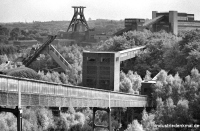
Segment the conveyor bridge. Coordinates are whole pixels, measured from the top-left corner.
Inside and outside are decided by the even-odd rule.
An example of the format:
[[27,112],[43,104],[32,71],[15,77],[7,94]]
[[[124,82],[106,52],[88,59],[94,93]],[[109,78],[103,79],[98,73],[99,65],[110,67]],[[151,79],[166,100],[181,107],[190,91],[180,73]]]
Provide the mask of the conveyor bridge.
[[43,81],[29,79],[13,77],[4,75],[0,75],[0,105],[3,106],[32,106],[55,107],[70,107],[68,106],[77,107],[147,107],[147,96],[141,95],[136,95],[118,92],[90,88],[78,86],[74,86]]

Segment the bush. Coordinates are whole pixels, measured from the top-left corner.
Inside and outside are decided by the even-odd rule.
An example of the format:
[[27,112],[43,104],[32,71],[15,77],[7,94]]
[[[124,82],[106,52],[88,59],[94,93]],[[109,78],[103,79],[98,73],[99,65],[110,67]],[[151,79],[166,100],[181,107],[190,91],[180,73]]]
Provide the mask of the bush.
[[131,81],[132,85],[132,89],[135,91],[140,91],[142,79],[141,78],[137,73],[136,71],[133,75],[133,71],[128,71],[127,76]]
[[22,122],[23,126],[23,131],[45,131],[49,129],[51,129],[55,127],[54,123],[54,119],[52,113],[52,112],[45,108],[37,108],[33,107],[35,108],[23,109],[22,119],[23,118]]
[[5,62],[9,60],[8,59],[7,55],[0,55],[0,64],[5,63],[7,63]]
[[23,117],[22,123],[23,127],[23,131],[38,131],[37,119],[35,111],[32,109],[28,109],[24,108],[23,110],[22,119]]
[[11,69],[5,70],[3,72],[4,74],[12,76],[26,78],[40,80],[41,79],[39,75],[36,73],[38,72],[36,72],[32,69],[25,67],[20,67],[18,68]]
[[142,117],[142,122],[141,120],[142,126],[143,126],[145,131],[156,131],[157,129],[156,125],[154,120],[155,116],[154,114],[149,114],[145,111],[147,110],[143,110]]
[[66,128],[69,129],[73,130],[73,131],[77,130],[75,131],[80,131],[80,130],[83,126],[84,125],[86,120],[84,114],[79,112],[77,112],[73,114],[65,113],[61,113],[61,117],[64,122],[63,122]]
[[36,110],[37,123],[39,128],[43,130],[46,130],[50,128],[54,127],[53,117],[52,112],[47,109],[43,108],[40,108]]
[[17,131],[17,127],[16,129],[17,125],[17,120],[15,116],[11,113],[1,113],[0,116],[0,127],[1,129],[0,130],[5,131]]
[[0,55],[4,55],[7,54],[5,55],[12,54],[13,54],[17,52],[17,48],[15,46],[8,44],[10,45],[6,44],[0,44]]
[[120,86],[119,88],[121,92],[131,93],[138,94],[139,94],[139,93],[141,86],[142,79],[141,78],[136,72],[133,74],[133,71],[128,71],[128,72],[126,75],[125,73],[121,71],[120,74]]
[[8,129],[9,127],[7,125],[6,121],[4,120],[6,119],[3,119],[2,113],[0,116],[1,117],[0,122],[0,126],[1,130],[6,131],[10,129]]
[[137,120],[135,120],[131,123],[133,124],[129,124],[127,129],[124,131],[144,131],[144,130],[141,124],[139,124]]

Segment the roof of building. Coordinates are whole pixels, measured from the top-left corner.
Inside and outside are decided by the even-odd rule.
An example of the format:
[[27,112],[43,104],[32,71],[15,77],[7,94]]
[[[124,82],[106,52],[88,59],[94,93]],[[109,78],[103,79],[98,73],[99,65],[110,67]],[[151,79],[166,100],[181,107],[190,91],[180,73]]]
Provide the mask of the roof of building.
[[94,54],[102,53],[106,53],[104,54],[109,53],[119,53],[116,51],[90,51],[84,50],[83,53],[96,53]]

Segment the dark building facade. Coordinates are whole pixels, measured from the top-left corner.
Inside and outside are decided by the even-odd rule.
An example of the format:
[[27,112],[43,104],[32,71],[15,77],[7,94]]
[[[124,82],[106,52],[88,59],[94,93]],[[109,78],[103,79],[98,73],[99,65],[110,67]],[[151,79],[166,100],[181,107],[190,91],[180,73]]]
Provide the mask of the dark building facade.
[[143,29],[143,25],[145,21],[144,19],[140,19],[126,18],[125,21],[125,28],[131,28],[131,30],[133,30],[142,31]]
[[86,51],[84,52],[83,53],[83,76],[82,74],[83,84],[84,86],[94,88],[108,90],[116,91],[118,90],[119,92],[119,84],[120,62],[119,57],[120,53],[118,52],[96,52]]
[[125,28],[121,30],[120,30],[113,34],[113,36],[116,36],[123,35],[124,32],[127,32],[133,30],[139,31],[143,31],[144,28],[143,25],[145,23],[145,19],[141,19],[131,18],[126,18],[124,24]]

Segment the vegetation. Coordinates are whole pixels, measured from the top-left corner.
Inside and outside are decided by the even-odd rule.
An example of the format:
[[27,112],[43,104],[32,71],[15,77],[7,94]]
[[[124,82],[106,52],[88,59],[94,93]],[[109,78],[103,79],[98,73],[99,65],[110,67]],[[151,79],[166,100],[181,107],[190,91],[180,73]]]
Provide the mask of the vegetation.
[[[69,107],[67,111],[63,112],[58,116],[53,116],[52,111],[45,108],[35,107],[31,107],[33,108],[23,108],[22,122],[23,130],[24,131],[61,131],[59,130],[66,131],[92,131],[92,113],[91,109],[87,108],[75,108]],[[1,129],[7,131],[7,130],[16,131],[17,123],[15,116],[11,113],[1,113],[0,116],[1,116],[0,123]],[[98,113],[95,121],[99,124],[107,124],[107,118],[105,114],[105,113],[100,112],[96,112]],[[102,129],[98,129],[97,131],[103,131]],[[113,129],[115,124],[113,122]]]
[[141,124],[139,124],[137,120],[135,120],[131,123],[133,124],[129,124],[127,129],[124,131],[144,131],[144,130]]
[[[55,131],[59,130],[74,131],[91,131],[91,127],[86,127],[88,126],[87,123],[84,123],[88,120],[87,119],[83,113],[79,112],[71,112],[69,111],[65,113],[61,113],[59,117],[55,116],[53,116],[52,111],[49,110],[45,108],[24,108],[23,111],[22,121],[23,131],[44,131],[51,130]],[[1,130],[8,131],[17,131],[17,121],[15,117],[12,113],[1,113],[0,116],[1,116],[0,123]],[[83,130],[86,129],[88,130]]]
[[[130,108],[123,109],[122,114],[123,116],[121,122],[116,118],[120,116],[119,115],[116,110],[112,112],[112,124],[113,128],[119,128],[121,123],[125,131],[141,131],[172,130],[170,129],[156,128],[155,125],[176,124],[200,124],[200,107],[198,103],[200,103],[200,72],[199,74],[200,66],[199,67],[200,59],[200,30],[193,30],[191,31],[180,32],[178,37],[163,31],[154,33],[148,31],[140,32],[132,31],[125,33],[121,36],[112,38],[93,47],[89,48],[90,50],[119,51],[137,46],[146,45],[146,49],[135,58],[128,61],[124,62],[124,67],[120,74],[120,91],[138,94],[140,90],[142,78],[146,81],[151,80],[159,71],[156,84],[152,85],[154,104],[156,105],[156,109],[149,113],[143,111],[141,121],[132,121]],[[63,73],[59,73],[54,71],[50,72],[40,71],[44,67],[57,67],[57,65],[47,54],[45,57],[41,57],[30,66],[39,73],[37,73],[24,67],[14,70],[10,70],[9,75],[39,79],[52,82],[62,83],[76,85],[81,84],[82,72],[82,54],[83,48],[74,45],[69,47],[63,47],[59,45],[56,48],[73,67]],[[82,110],[82,113],[78,112],[78,109],[62,113],[60,117],[55,117],[45,109],[26,109],[23,118],[24,120],[23,125],[25,130],[70,130],[72,131],[91,130],[91,122],[92,118],[90,109]],[[14,130],[15,122],[12,115],[8,113],[1,113],[0,127],[5,130]],[[1,49],[1,63],[7,61],[5,54],[9,54],[15,53],[15,49],[11,45],[10,47],[3,45]],[[106,118],[105,113],[99,112],[97,122],[101,124],[108,124],[105,122]],[[17,29],[13,29],[10,34],[12,39],[16,39],[18,35],[24,34]],[[176,128],[179,130],[189,130],[186,128]],[[3,29],[5,35],[7,30]]]
[[8,59],[7,55],[0,55],[0,64],[6,63],[8,60]]
[[17,48],[16,47],[12,45],[8,45],[1,43],[0,46],[0,55],[5,55],[6,54],[7,55],[17,53]]
[[26,78],[40,80],[41,79],[37,72],[36,72],[32,69],[25,67],[21,66],[21,67],[11,69],[3,70],[2,72],[7,75],[18,77]]
[[1,120],[0,118],[0,126],[2,131],[17,131],[17,127],[16,129],[17,125],[17,119],[15,119],[15,116],[13,114],[9,113],[1,113],[0,116]]
[[60,53],[68,62],[72,67],[70,70],[70,68],[65,71],[62,70],[61,74],[53,70],[50,70],[46,72],[44,71],[39,71],[46,68],[54,69],[60,66],[48,55],[42,56],[37,60],[33,62],[29,67],[35,70],[39,72],[37,73],[41,76],[41,80],[43,80],[51,82],[63,83],[65,84],[80,85],[82,82],[82,52],[83,48],[79,47],[76,45],[71,46],[67,47],[63,47],[59,45],[55,47],[57,48],[57,49]]
[[184,81],[180,78],[178,74],[174,76],[170,75],[167,75],[166,71],[161,71],[162,73],[158,76],[158,80],[156,84],[154,86],[154,98],[156,98],[157,104],[157,108],[155,113],[156,117],[156,120],[158,124],[191,124],[195,123],[198,124],[200,123],[199,112],[200,109],[197,103],[198,103],[200,99],[199,98],[200,90],[199,86],[200,74],[198,70],[194,68],[191,72],[191,74],[186,77]]
[[130,93],[139,94],[139,92],[141,87],[142,79],[135,71],[134,75],[132,71],[129,71],[125,76],[125,73],[121,71],[120,74],[120,87],[119,87],[121,92],[125,92]]

